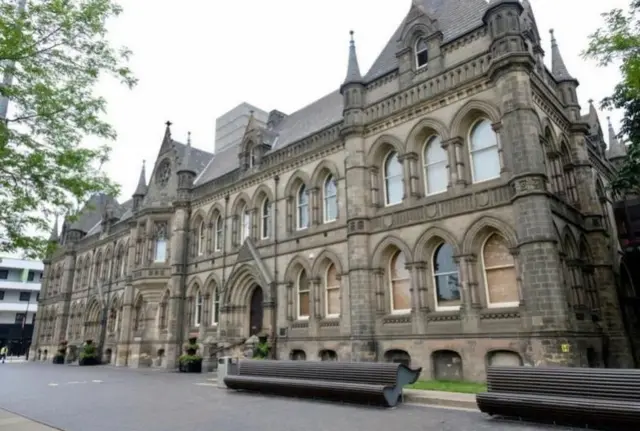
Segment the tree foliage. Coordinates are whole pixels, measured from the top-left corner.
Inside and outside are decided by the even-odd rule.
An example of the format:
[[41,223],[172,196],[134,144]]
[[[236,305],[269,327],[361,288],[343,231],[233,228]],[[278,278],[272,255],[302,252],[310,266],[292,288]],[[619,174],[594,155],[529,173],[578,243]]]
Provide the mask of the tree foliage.
[[622,81],[616,85],[613,94],[603,100],[601,105],[605,109],[622,109],[624,113],[619,138],[624,142],[630,142],[627,148],[628,154],[611,185],[613,190],[622,195],[629,193],[640,194],[640,14],[640,0],[631,0],[628,13],[619,8],[603,14],[604,26],[590,36],[588,48],[584,53],[585,57],[597,60],[600,66],[608,66],[612,64],[619,64],[622,77]]
[[[110,149],[108,145],[92,148],[81,145],[87,135],[109,140],[115,139],[115,130],[102,118],[107,102],[93,92],[100,78],[110,75],[131,88],[136,81],[127,65],[131,52],[125,48],[115,48],[108,39],[106,21],[121,14],[121,7],[111,0],[3,0],[0,4],[0,71],[6,79],[0,87],[0,95],[10,102],[9,112],[4,122],[0,117],[0,237],[9,241],[0,244],[0,252],[22,250],[31,257],[41,256],[48,251],[47,236],[50,231],[54,213],[73,213],[92,193],[100,192],[115,195],[119,189],[100,169],[108,159]],[[6,80],[7,75],[13,77],[12,83]],[[27,3],[23,11],[19,3]]]

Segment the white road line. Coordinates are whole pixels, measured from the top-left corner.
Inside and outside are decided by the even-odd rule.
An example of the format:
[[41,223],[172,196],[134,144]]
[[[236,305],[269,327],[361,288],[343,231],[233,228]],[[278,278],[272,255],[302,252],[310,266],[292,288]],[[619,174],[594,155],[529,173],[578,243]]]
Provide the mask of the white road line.
[[67,382],[67,384],[84,384],[88,382],[85,381],[70,381],[72,382]]
[[194,383],[195,385],[202,386],[206,386],[217,387],[217,384],[211,383]]
[[103,381],[101,380],[92,380],[93,383],[103,383]]
[[56,383],[49,383],[48,386],[58,386],[58,384]]

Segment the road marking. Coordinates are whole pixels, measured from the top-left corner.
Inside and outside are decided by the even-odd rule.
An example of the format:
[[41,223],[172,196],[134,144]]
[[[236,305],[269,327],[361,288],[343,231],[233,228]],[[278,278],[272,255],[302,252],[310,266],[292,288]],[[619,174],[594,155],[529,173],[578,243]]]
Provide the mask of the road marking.
[[58,386],[58,384],[56,383],[49,383],[48,386]]
[[211,383],[194,383],[195,385],[202,386],[206,386],[215,387],[213,386],[217,387],[217,384]]
[[67,384],[84,384],[88,382],[85,381],[70,381],[72,382],[67,382]]
[[92,380],[92,383],[103,383],[103,381],[101,380]]

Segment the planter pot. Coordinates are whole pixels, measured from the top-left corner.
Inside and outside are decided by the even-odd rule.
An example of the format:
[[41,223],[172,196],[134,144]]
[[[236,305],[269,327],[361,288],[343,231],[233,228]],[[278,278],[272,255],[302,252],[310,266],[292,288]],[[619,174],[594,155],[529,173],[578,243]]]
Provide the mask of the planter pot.
[[202,371],[202,359],[201,359],[197,361],[191,361],[184,363],[180,363],[179,366],[179,370],[180,372],[189,373],[201,373]]
[[64,364],[65,362],[65,357],[63,356],[54,356],[53,359],[53,364]]
[[97,365],[101,364],[97,357],[90,357],[86,358],[80,358],[79,361],[79,365],[82,366],[90,366]]

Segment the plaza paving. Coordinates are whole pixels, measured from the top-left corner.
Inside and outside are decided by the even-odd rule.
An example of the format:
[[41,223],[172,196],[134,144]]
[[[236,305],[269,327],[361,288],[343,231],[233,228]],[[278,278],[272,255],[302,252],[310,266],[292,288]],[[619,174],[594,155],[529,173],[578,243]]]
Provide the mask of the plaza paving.
[[55,366],[51,364],[22,363],[0,366],[0,408],[16,413],[65,431],[237,431],[318,431],[323,430],[342,431],[360,429],[371,431],[395,429],[406,431],[537,431],[559,429],[520,423],[491,420],[478,412],[407,405],[392,410],[236,393],[216,388],[207,374],[189,375],[150,370],[134,370],[104,367]]

